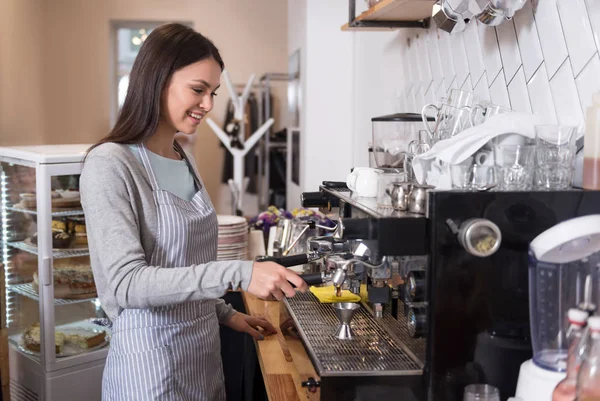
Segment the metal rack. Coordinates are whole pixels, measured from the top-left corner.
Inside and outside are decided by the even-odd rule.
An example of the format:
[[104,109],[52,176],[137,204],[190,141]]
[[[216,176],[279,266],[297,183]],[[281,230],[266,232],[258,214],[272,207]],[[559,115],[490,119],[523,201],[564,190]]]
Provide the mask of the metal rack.
[[424,363],[406,348],[404,334],[400,332],[393,336],[374,318],[363,307],[359,310],[353,319],[351,324],[356,335],[351,341],[344,341],[336,339],[333,335],[339,323],[331,304],[321,304],[312,293],[298,294],[294,298],[285,299],[288,309],[305,344],[311,358],[321,378],[328,376],[389,376],[422,375]]
[[[81,209],[74,209],[69,209],[58,211],[52,212],[51,215],[53,217],[83,216],[85,212]],[[37,215],[37,210],[18,207],[13,206],[5,207],[6,210],[24,213],[28,214]]]
[[[262,140],[259,149],[259,163],[258,196],[259,210],[265,210],[268,206],[270,175],[270,150],[277,148],[284,152],[287,148],[280,143],[271,143],[270,138],[273,129],[271,126]],[[286,73],[266,73],[260,78],[260,82],[262,89],[261,104],[259,108],[260,113],[259,124],[260,125],[273,116],[270,103],[271,87],[271,82],[288,82],[296,77]]]
[[[7,290],[18,293],[29,298],[34,300],[39,301],[39,295],[33,288],[32,283],[25,283],[23,284],[11,285],[7,286]],[[59,306],[77,303],[93,301],[98,297],[89,297],[91,298],[75,299],[67,299],[55,298],[54,303],[55,306]]]
[[[54,259],[67,258],[83,256],[89,256],[89,248],[75,248],[73,249],[67,249],[53,250],[52,255]],[[7,245],[17,249],[19,249],[32,254],[38,255],[38,248],[34,246],[28,244],[22,241],[17,242],[7,242]]]

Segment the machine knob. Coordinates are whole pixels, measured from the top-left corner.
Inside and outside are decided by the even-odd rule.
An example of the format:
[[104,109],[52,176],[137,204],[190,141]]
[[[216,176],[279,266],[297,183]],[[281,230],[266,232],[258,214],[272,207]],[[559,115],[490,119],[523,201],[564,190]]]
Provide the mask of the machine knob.
[[467,252],[474,256],[481,257],[487,257],[493,255],[500,247],[502,239],[502,235],[498,226],[490,220],[479,218],[465,220],[458,229],[458,238],[459,242]]
[[426,313],[427,311],[425,306],[411,306],[408,310],[407,319],[408,333],[414,338],[423,337],[427,332],[427,317]]
[[412,302],[421,302],[425,301],[426,276],[426,272],[423,270],[413,270],[408,273],[406,281],[406,291],[407,301]]

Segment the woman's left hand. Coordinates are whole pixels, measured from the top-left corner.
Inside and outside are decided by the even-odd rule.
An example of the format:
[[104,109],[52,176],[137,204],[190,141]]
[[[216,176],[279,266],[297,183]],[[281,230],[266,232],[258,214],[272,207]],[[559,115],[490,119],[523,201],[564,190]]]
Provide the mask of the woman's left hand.
[[234,330],[241,332],[245,332],[251,335],[255,340],[263,340],[264,338],[263,334],[257,330],[260,326],[267,334],[276,334],[277,332],[276,328],[269,322],[265,319],[251,316],[237,311],[232,317],[222,324]]

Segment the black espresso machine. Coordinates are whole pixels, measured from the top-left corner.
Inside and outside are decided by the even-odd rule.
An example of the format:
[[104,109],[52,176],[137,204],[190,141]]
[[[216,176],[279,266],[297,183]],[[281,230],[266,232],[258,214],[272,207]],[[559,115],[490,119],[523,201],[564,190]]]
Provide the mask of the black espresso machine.
[[[485,382],[499,388],[502,400],[514,395],[520,364],[532,357],[530,334],[528,280],[528,244],[539,234],[555,224],[571,218],[600,212],[600,192],[579,190],[532,192],[494,192],[428,191],[426,215],[419,215],[378,207],[375,199],[355,197],[343,184],[324,182],[319,192],[303,193],[303,207],[318,207],[324,211],[339,211],[342,241],[365,244],[371,249],[364,269],[355,268],[355,277],[362,281],[363,308],[354,320],[356,336],[350,340],[340,340],[329,333],[337,323],[330,305],[320,304],[310,292],[285,301],[319,378],[308,378],[303,384],[309,391],[318,388],[322,400],[396,400],[461,401],[465,385]],[[326,265],[340,265],[339,259],[332,258]]]

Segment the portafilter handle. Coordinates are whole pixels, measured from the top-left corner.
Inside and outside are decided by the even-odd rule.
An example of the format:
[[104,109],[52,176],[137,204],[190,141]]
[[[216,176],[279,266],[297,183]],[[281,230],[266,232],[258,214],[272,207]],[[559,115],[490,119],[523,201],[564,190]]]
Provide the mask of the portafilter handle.
[[296,266],[308,263],[315,260],[319,259],[321,257],[319,255],[308,253],[303,254],[299,254],[295,255],[278,257],[266,256],[260,256],[256,258],[256,262],[266,262],[271,261],[281,265],[281,266],[288,267]]

